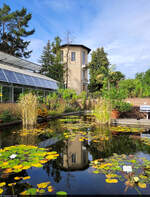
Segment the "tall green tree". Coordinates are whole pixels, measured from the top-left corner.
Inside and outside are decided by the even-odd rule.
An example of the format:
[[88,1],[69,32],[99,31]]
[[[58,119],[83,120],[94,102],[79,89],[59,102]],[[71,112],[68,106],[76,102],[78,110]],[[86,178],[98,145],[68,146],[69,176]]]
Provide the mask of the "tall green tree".
[[63,83],[64,77],[64,67],[62,63],[61,62],[61,52],[60,48],[61,40],[59,37],[55,37],[53,42],[51,44],[49,40],[48,42],[44,48],[41,56],[39,62],[40,62],[42,67],[41,68],[40,73],[52,78],[62,83]]
[[89,64],[90,83],[88,89],[89,87],[89,91],[92,92],[98,91],[103,87],[103,83],[108,76],[109,66],[110,64],[107,57],[107,53],[105,52],[103,47],[100,47],[102,48],[98,48],[95,52],[94,50],[91,55],[92,57],[91,62]]
[[22,57],[29,58],[32,51],[28,51],[28,46],[30,43],[30,41],[27,41],[26,38],[34,33],[35,31],[34,29],[30,30],[28,30],[29,25],[28,24],[32,17],[32,15],[31,13],[27,13],[27,9],[23,8],[21,10],[17,10],[13,12],[11,12],[11,8],[7,5],[5,3],[1,9],[0,7],[0,50],[17,57]]

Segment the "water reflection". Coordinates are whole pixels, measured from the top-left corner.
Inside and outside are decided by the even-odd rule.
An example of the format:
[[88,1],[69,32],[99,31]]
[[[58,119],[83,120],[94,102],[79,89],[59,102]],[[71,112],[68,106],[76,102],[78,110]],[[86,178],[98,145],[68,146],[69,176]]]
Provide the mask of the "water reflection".
[[[38,135],[22,135],[24,131],[20,131],[15,133],[15,129],[11,130],[5,130],[2,132],[0,132],[0,147],[9,146],[16,144],[26,144],[35,145],[46,148],[59,153],[59,157],[55,160],[51,160],[44,164],[43,168],[35,169],[31,169],[21,172],[25,174],[16,174],[12,176],[1,178],[0,182],[5,181],[9,183],[14,181],[14,176],[25,176],[30,175],[32,179],[25,183],[19,181],[15,187],[15,194],[19,194],[21,192],[26,188],[31,188],[30,184],[35,187],[37,183],[47,181],[51,181],[56,191],[63,190],[71,194],[79,194],[79,185],[82,185],[82,189],[81,194],[87,194],[88,191],[90,195],[91,194],[109,194],[108,187],[112,192],[112,194],[116,194],[117,192],[122,194],[124,189],[121,182],[117,184],[112,184],[108,185],[105,181],[103,176],[99,175],[96,176],[91,173],[89,173],[91,169],[90,170],[89,164],[90,160],[94,160],[100,158],[107,158],[113,155],[113,153],[130,155],[128,154],[139,154],[140,151],[143,154],[149,154],[150,150],[149,146],[142,144],[139,140],[128,135],[121,134],[116,136],[110,131],[109,127],[93,126],[89,126],[85,127],[86,123],[82,126],[83,121],[87,121],[87,119],[82,118],[82,122],[78,123],[70,123],[68,124],[78,128],[73,131],[68,127],[69,134],[77,133],[74,137],[70,137],[67,139],[64,138],[63,132],[67,132],[61,124],[59,120],[55,121],[50,121],[49,123],[41,125],[41,126],[45,132],[43,132]],[[79,132],[88,133],[85,135],[87,139],[81,140],[84,135]],[[7,188],[6,194],[12,194],[10,188]],[[53,134],[50,132],[49,128],[54,131]],[[101,183],[101,187],[99,187],[99,183]],[[78,124],[78,127],[75,125]],[[35,178],[38,177],[38,180]],[[132,192],[135,194],[135,191]]]
[[85,142],[80,141],[81,136],[79,133],[73,140],[69,139],[65,141],[65,146],[62,157],[63,157],[63,162],[62,169],[65,170],[70,170],[68,171],[75,170],[79,170],[86,169],[88,166],[88,153],[87,149],[85,145]]

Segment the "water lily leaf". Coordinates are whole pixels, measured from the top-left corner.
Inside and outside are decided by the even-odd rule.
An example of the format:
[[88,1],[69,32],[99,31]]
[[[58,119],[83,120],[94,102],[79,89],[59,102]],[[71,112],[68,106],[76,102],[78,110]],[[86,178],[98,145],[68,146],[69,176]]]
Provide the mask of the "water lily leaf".
[[14,177],[15,180],[19,180],[23,178],[21,177]]
[[58,191],[57,193],[56,191],[56,195],[67,195],[67,192],[62,191]]
[[98,170],[96,170],[94,171],[92,172],[96,174],[100,173]]
[[10,168],[9,168],[5,170],[4,173],[11,173],[13,170]]
[[48,191],[51,192],[53,191],[53,187],[52,186],[48,186]]
[[35,163],[37,164],[32,164],[33,167],[37,167],[40,168],[44,166],[39,163]]
[[118,175],[116,174],[107,174],[106,176],[108,179],[118,177]]
[[45,193],[45,191],[46,190],[42,189],[37,192],[41,193]]
[[3,189],[0,188],[0,194],[2,194],[3,193]]
[[146,188],[146,184],[144,183],[139,182],[138,185],[140,188]]
[[116,179],[106,179],[104,180],[108,183],[118,183],[118,180]]
[[27,177],[23,177],[23,180],[26,180],[32,178],[29,176],[25,176]]
[[2,187],[6,185],[6,182],[1,182],[0,185],[0,187]]
[[9,183],[8,186],[12,186],[17,184],[16,183]]
[[45,188],[51,183],[49,182],[42,182],[44,183],[37,184],[38,188]]

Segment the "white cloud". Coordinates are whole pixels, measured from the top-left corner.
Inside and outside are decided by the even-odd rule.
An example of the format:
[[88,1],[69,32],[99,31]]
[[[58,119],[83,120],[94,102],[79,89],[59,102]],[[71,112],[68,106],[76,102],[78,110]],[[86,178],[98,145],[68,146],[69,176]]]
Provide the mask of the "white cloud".
[[[135,73],[140,72],[149,68],[150,68],[150,11],[149,13],[150,5],[150,1],[143,0],[135,1],[131,1],[127,0],[123,2],[121,1],[113,0],[114,4],[110,3],[111,4],[105,4],[101,12],[96,15],[95,20],[91,21],[87,24],[87,28],[85,30],[82,34],[80,41],[89,47],[93,49],[103,46],[105,50],[108,54],[109,59],[112,64],[116,64],[116,69],[120,69],[128,77],[134,77]],[[101,1],[98,5],[100,6]]]

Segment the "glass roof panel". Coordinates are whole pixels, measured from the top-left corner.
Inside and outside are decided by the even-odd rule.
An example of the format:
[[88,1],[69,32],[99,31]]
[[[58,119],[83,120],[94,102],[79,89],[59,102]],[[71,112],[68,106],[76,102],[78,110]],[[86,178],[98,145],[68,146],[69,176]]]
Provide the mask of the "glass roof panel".
[[19,83],[19,84],[28,85],[28,84],[25,78],[24,74],[15,72],[16,77]]
[[34,77],[35,83],[36,81],[36,86],[39,87],[43,87],[41,82],[40,78]]
[[10,64],[15,66],[19,68],[22,68],[34,71],[37,70],[37,71],[40,70],[41,66],[40,68],[40,65],[37,64],[29,61],[27,60],[22,59],[11,55],[0,51],[0,61],[6,63],[6,64]]
[[0,81],[7,82],[7,80],[4,74],[2,69],[0,69]]
[[36,85],[33,80],[32,76],[27,75],[23,75],[25,76],[25,79],[27,83],[27,85],[32,86],[36,86]]
[[15,73],[11,71],[3,69],[4,72],[8,80],[8,82],[13,83],[18,83],[18,82],[16,78]]

